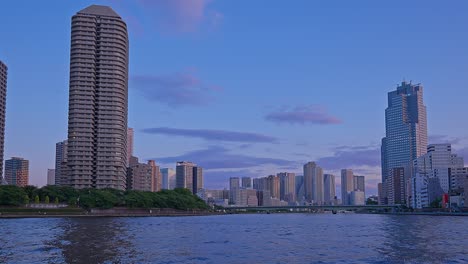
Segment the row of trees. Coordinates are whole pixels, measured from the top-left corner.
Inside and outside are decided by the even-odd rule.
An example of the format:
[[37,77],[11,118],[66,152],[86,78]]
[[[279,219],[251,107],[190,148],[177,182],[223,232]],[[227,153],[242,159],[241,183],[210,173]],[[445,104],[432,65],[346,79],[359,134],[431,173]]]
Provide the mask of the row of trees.
[[78,206],[86,209],[93,208],[101,208],[105,209],[119,206],[135,208],[162,208],[185,209],[207,209],[208,207],[205,202],[186,189],[164,190],[157,192],[129,191],[122,191],[114,189],[76,189],[64,186],[47,186],[40,188],[33,186],[20,187],[8,185],[6,186],[0,186],[0,205],[11,206],[20,206],[32,202],[39,203],[39,201],[48,202],[54,201],[54,203],[66,203],[72,206]]

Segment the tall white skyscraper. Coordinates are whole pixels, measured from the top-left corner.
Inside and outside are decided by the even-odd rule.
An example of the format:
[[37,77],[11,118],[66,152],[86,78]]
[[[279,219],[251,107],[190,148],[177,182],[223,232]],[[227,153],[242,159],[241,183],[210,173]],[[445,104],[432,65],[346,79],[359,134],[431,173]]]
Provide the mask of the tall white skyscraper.
[[128,75],[128,67],[129,45],[126,24],[116,12],[107,6],[92,5],[80,11],[72,17],[71,32],[70,76],[69,97],[68,142],[68,169],[67,176],[69,185],[75,188],[111,188],[125,190],[126,186],[127,142]]
[[396,90],[388,93],[388,107],[385,111],[386,129],[386,136],[382,140],[381,154],[382,170],[382,181],[384,183],[390,171],[394,168],[405,167],[412,163],[413,160],[425,154],[428,142],[426,112],[426,107],[423,102],[423,87],[419,84],[414,85],[404,81],[398,86]]

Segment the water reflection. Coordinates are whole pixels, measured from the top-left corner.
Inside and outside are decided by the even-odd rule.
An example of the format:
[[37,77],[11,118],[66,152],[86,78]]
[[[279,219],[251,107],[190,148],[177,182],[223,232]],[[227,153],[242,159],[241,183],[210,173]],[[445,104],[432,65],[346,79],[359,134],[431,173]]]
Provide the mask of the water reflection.
[[385,216],[384,220],[379,227],[383,233],[380,245],[377,249],[390,263],[400,263],[409,261],[415,263],[429,262],[434,263],[445,263],[458,255],[453,253],[458,251],[463,252],[466,244],[460,240],[456,239],[450,239],[450,237],[456,237],[460,238],[446,223],[457,221],[457,217],[442,217],[438,216],[434,217],[422,216]]
[[60,222],[60,227],[64,232],[50,243],[61,250],[65,263],[118,263],[125,262],[134,252],[131,241],[125,237],[125,231],[127,228],[124,223],[117,218],[69,218]]

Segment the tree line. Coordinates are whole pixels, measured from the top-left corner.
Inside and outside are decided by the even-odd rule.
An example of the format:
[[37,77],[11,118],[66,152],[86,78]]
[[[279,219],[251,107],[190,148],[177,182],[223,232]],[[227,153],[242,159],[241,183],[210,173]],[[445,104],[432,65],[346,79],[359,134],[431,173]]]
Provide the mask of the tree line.
[[77,206],[85,209],[96,208],[107,209],[115,207],[144,208],[165,208],[180,209],[184,210],[189,209],[207,209],[208,207],[206,203],[186,189],[164,190],[157,192],[150,192],[130,190],[131,191],[124,191],[113,189],[75,189],[71,187],[63,186],[47,186],[40,188],[33,186],[20,187],[11,185],[0,186],[0,206],[23,206],[29,203],[65,203],[71,206]]

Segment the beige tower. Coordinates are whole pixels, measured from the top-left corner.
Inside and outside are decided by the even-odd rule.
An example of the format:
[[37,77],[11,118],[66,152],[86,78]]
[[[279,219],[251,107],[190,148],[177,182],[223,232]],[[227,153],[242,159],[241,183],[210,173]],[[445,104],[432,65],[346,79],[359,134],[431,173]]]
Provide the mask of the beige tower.
[[92,5],[80,11],[72,17],[71,37],[68,136],[68,151],[67,176],[69,185],[76,188],[112,188],[124,190],[126,185],[127,141],[128,76],[128,53],[129,47],[126,23],[110,7],[104,6]]

